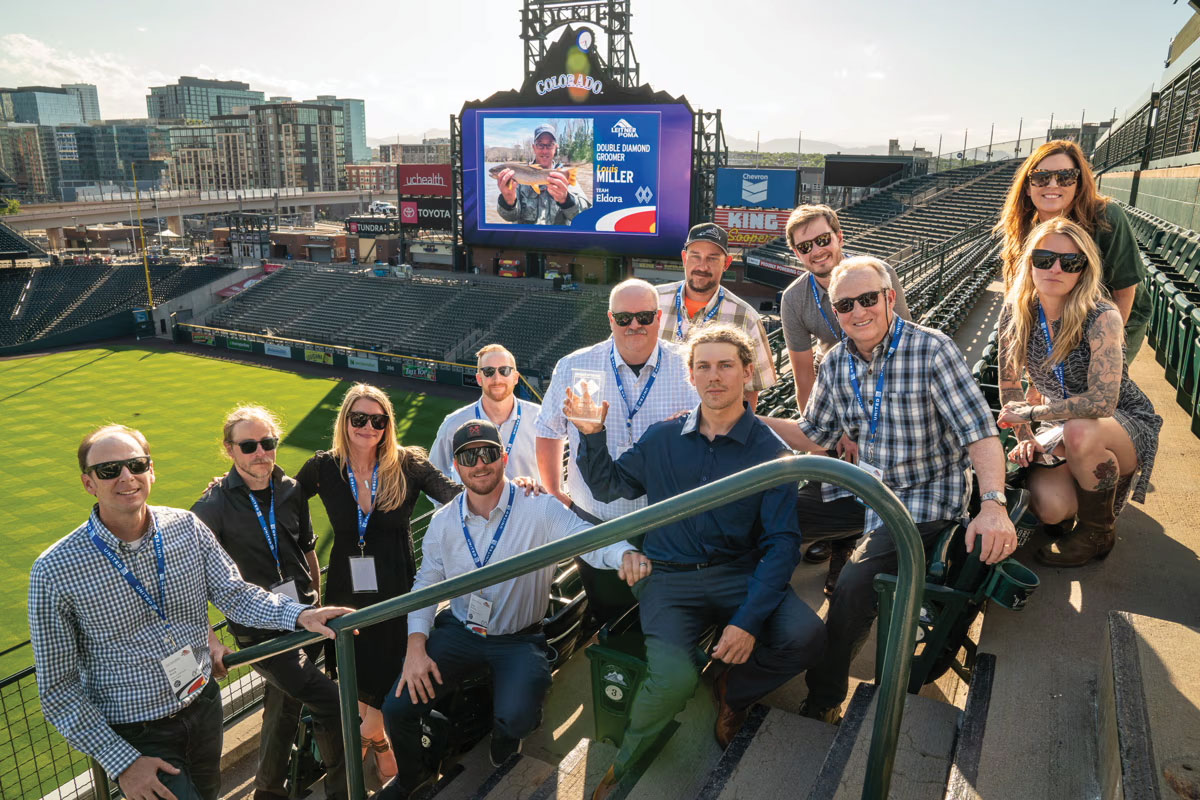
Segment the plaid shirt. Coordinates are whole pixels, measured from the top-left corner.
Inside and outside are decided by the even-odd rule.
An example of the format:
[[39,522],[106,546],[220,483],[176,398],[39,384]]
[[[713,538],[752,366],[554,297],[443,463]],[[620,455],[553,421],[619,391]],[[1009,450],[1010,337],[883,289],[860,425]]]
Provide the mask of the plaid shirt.
[[[543,438],[568,439],[571,455],[579,452],[579,431],[562,413],[566,389],[572,380],[572,370],[581,369],[602,372],[604,381],[599,400],[608,400],[609,410],[605,428],[609,452],[616,458],[630,448],[650,426],[679,412],[693,409],[699,402],[699,397],[690,382],[685,353],[675,345],[661,341],[637,377],[616,351],[611,337],[595,345],[578,350],[560,359],[556,366],[537,419],[537,436]],[[574,463],[568,465],[566,489],[578,507],[603,520],[610,520],[646,506],[645,497],[634,500],[619,499],[606,503],[596,501]],[[626,424],[626,406],[616,385],[610,361],[610,352],[616,360],[620,377],[630,404],[636,404],[661,357],[664,361],[653,386],[632,422],[632,437],[629,436]]]
[[[208,605],[210,601],[231,619],[250,627],[293,631],[305,606],[244,582],[234,562],[219,545],[211,531],[191,512],[167,507],[150,506],[163,539],[166,568],[164,610],[171,626],[172,645],[156,612],[144,603],[91,541],[85,523],[42,553],[32,567],[28,605],[30,630],[43,713],[74,749],[94,758],[114,778],[130,766],[141,754],[111,729],[112,724],[157,720],[184,708],[169,684],[160,661],[185,645],[194,649],[204,676],[210,676]],[[154,598],[159,601],[156,559],[150,535],[133,551],[104,527],[95,508],[91,516],[99,536],[121,557]]]
[[[761,391],[773,385],[777,381],[773,360],[765,329],[757,311],[746,302],[730,291],[725,290],[724,297],[716,314],[711,321],[731,324],[741,329],[750,339],[754,346],[755,361],[752,377],[746,388],[751,391]],[[660,338],[670,342],[677,342],[680,332],[685,340],[693,324],[697,324],[706,319],[714,307],[720,294],[720,288],[708,302],[694,317],[688,318],[686,306],[681,305],[682,315],[676,307],[676,299],[683,281],[655,286],[659,296],[659,307],[662,311],[662,324]]]
[[[886,366],[884,392],[875,444],[869,443],[870,410],[878,373],[893,335],[889,334],[872,352],[868,368],[849,338],[829,350],[807,404],[797,423],[803,433],[819,446],[833,448],[844,430],[859,443],[859,457],[884,471],[883,482],[896,493],[917,523],[964,518],[971,490],[968,444],[999,434],[993,417],[957,346],[943,333],[909,322],[904,325],[899,346]],[[867,411],[858,402],[850,382],[850,358],[857,359],[859,381]],[[823,500],[854,496],[849,491],[828,485],[823,487]],[[868,509],[864,529],[871,530],[882,524],[877,513]]]

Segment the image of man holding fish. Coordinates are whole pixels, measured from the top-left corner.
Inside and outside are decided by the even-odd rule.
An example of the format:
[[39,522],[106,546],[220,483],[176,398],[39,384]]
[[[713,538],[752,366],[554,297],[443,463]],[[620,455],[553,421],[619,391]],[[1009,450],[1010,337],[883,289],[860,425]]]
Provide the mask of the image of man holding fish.
[[499,192],[496,202],[496,209],[501,219],[507,222],[530,225],[570,225],[577,214],[591,207],[591,199],[578,182],[576,172],[583,164],[558,162],[558,136],[555,128],[547,123],[535,127],[533,147],[534,160],[530,162],[509,161],[492,166],[488,174],[496,179]]

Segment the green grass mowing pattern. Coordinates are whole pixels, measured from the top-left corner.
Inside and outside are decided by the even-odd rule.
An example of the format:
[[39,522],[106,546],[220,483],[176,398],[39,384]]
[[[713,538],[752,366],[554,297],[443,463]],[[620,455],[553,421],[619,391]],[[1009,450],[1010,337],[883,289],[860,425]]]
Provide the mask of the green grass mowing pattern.
[[[6,456],[0,464],[0,529],[6,533],[6,546],[0,552],[0,573],[10,576],[0,584],[0,651],[28,639],[27,610],[28,574],[33,561],[44,549],[83,522],[93,501],[81,485],[74,453],[81,438],[92,428],[112,421],[141,429],[151,444],[156,476],[150,503],[187,508],[198,498],[211,478],[230,468],[219,447],[222,420],[229,409],[241,403],[259,403],[279,414],[286,428],[277,463],[293,474],[315,450],[329,447],[332,423],[341,397],[351,383],[135,346],[65,351],[0,363],[0,417],[3,421]],[[428,448],[443,417],[462,402],[415,393],[392,391],[400,441]],[[319,500],[311,505],[322,563],[326,560],[331,542],[328,522]],[[0,678],[32,663],[32,652],[24,648],[0,660]]]

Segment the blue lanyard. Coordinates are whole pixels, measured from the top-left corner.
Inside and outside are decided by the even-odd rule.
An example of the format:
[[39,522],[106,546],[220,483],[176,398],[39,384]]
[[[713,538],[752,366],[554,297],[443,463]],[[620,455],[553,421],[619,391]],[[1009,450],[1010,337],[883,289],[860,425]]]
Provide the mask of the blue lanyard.
[[513,505],[515,494],[515,484],[509,484],[509,493],[506,510],[492,539],[484,558],[481,562],[465,521],[465,491],[459,495],[460,515],[460,521],[465,539],[472,558],[477,568],[482,568],[488,564],[506,527]]
[[[514,444],[521,421],[522,412],[519,400],[514,398],[514,403],[516,407],[516,419],[505,450],[505,455],[509,455]],[[476,404],[475,411],[475,419],[484,419],[481,402]]]
[[810,272],[810,286],[815,304],[831,333],[835,338],[841,340],[845,338],[844,331],[840,333],[832,324],[822,305],[821,299],[819,294],[815,277]]
[[283,578],[279,552],[273,491],[273,481],[269,486],[271,493],[270,505],[267,519],[265,519],[258,502],[253,492],[247,488],[249,498],[265,537],[269,548],[274,559],[278,574],[281,580]]
[[[1047,359],[1053,350],[1053,343],[1049,325],[1043,309],[1039,302],[1039,315],[1042,331],[1047,344]],[[1070,396],[1065,384],[1065,364],[1060,362],[1053,367],[1053,371],[1061,388],[1064,400]]]
[[161,535],[156,518],[153,518],[153,529],[152,539],[156,560],[159,600],[155,600],[147,589],[118,554],[100,537],[93,521],[90,517],[87,523],[88,534],[93,544],[100,552],[111,563],[121,576],[141,599],[156,613],[164,625],[170,638],[171,625],[167,620],[165,612],[165,574],[165,553]]
[[361,554],[365,547],[365,534],[370,518],[374,511],[378,480],[379,466],[377,462],[373,471],[371,490],[371,501],[372,511],[364,514],[358,502],[358,495],[357,484],[351,464],[347,458],[347,470],[356,507],[358,522],[358,546]]
[[[683,296],[685,283],[681,283],[676,295],[675,301],[675,305],[677,316],[677,325],[675,335],[676,342],[684,342],[686,338],[682,328],[684,318],[683,303]],[[725,290],[723,286],[719,289],[716,302],[713,307],[703,319],[700,324],[704,324],[713,320],[716,316],[725,297]]]
[[[873,445],[876,437],[880,416],[887,364],[898,348],[902,331],[904,327],[904,320],[897,315],[892,340],[880,368],[873,400],[873,406],[870,413],[869,442]],[[856,357],[850,354],[849,363],[851,384],[860,407],[866,412],[867,408],[862,396],[861,389],[857,374]]]
[[621,397],[627,412],[626,425],[630,436],[632,439],[632,421],[644,403],[653,385],[664,360],[662,352],[660,352],[654,369],[646,385],[642,391],[635,406],[630,408],[628,397],[619,374],[615,358],[615,343],[610,349],[610,364]]

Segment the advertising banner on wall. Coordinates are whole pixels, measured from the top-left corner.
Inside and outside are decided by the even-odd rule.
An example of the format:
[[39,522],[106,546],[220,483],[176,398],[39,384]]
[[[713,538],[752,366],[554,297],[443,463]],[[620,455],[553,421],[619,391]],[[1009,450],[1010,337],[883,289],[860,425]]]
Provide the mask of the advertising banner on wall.
[[211,346],[215,346],[215,338],[210,334],[206,333],[192,332],[191,337],[192,343]]
[[305,348],[305,361],[315,363],[329,365],[333,365],[333,357],[332,353],[314,350]]
[[394,235],[398,233],[396,219],[373,217],[349,217],[346,221],[347,233],[358,236],[360,239],[365,238],[373,239],[380,236]]
[[288,346],[269,343],[264,343],[264,352],[267,355],[291,359],[292,355],[292,348]]
[[253,352],[253,345],[251,342],[239,339],[226,339],[226,347],[231,350],[237,350],[247,352]]
[[436,198],[424,198],[417,200],[400,202],[399,217],[401,224],[414,226],[421,229],[444,230],[448,231],[452,229],[453,210],[451,200]]
[[412,196],[429,196],[452,197],[452,172],[450,164],[398,164],[398,190],[401,195]]
[[402,373],[404,377],[433,382],[437,380],[437,372],[436,365],[432,364],[425,364],[417,362],[407,362],[403,364]]
[[717,208],[714,214],[714,221],[728,232],[730,245],[755,247],[763,245],[774,239],[784,235],[787,221],[790,215],[790,210],[772,211],[751,209]]
[[720,206],[792,209],[796,202],[798,186],[798,172],[794,169],[754,169],[729,167],[717,169],[716,205]]
[[371,357],[361,357],[350,355],[347,358],[348,367],[352,368],[375,372],[379,372],[379,363],[378,359]]

